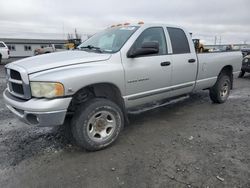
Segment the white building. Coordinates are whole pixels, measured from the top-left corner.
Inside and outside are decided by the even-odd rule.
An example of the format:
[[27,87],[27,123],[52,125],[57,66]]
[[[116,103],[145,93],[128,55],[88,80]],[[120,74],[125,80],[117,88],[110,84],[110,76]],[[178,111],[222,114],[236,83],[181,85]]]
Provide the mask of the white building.
[[47,46],[50,44],[65,44],[66,42],[66,40],[59,40],[41,39],[23,39],[5,38],[0,38],[0,41],[3,41],[8,47],[10,51],[10,57],[20,58],[32,56],[34,55],[34,50],[37,48],[39,48]]

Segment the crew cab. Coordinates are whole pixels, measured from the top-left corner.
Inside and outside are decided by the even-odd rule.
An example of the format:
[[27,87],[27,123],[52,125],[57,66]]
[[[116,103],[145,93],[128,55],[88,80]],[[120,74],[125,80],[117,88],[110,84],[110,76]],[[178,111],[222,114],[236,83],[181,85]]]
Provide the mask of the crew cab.
[[4,59],[8,59],[9,57],[9,50],[6,44],[2,41],[0,41],[0,64],[3,58]]
[[6,65],[7,79],[7,89],[2,93],[7,107],[22,120],[28,124],[40,126],[51,126],[62,125],[67,117],[71,118],[71,128],[74,139],[79,146],[91,151],[102,149],[113,143],[120,133],[125,123],[129,122],[127,113],[133,109],[153,102],[180,96],[201,90],[208,90],[212,101],[216,103],[225,103],[233,86],[233,77],[239,74],[241,67],[241,60],[242,56],[240,51],[208,53],[196,53],[192,39],[188,31],[180,27],[163,24],[137,24],[135,25],[123,25],[110,28],[96,34],[81,44],[77,50],[54,53],[31,57]]

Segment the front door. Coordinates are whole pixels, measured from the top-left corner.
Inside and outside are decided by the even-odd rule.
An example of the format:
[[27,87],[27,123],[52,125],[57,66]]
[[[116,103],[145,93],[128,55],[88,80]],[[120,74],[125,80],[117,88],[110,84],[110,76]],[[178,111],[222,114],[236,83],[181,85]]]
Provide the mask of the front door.
[[151,27],[144,30],[135,41],[133,45],[132,44],[133,49],[140,48],[143,42],[150,42],[154,41],[159,43],[159,50],[158,54],[145,55],[143,56],[133,58],[129,58],[126,56],[122,56],[122,61],[124,68],[125,72],[126,100],[127,98],[128,107],[132,107],[138,105],[153,101],[154,100],[159,100],[163,98],[168,97],[168,88],[171,84],[171,68],[172,66],[171,61],[171,57],[168,53],[165,34],[163,27]]

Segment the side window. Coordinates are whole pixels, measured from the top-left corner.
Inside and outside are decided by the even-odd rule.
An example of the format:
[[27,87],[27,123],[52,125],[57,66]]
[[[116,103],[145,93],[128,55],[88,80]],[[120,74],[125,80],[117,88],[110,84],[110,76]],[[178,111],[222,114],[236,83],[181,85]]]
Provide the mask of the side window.
[[178,28],[174,28],[168,27],[167,29],[169,33],[170,38],[172,46],[173,54],[181,54],[190,53],[190,49],[188,41],[186,35],[183,30]]
[[140,36],[138,37],[133,46],[133,48],[140,48],[144,42],[151,42],[155,41],[159,43],[159,51],[158,55],[163,55],[167,54],[167,48],[165,36],[163,28],[159,27],[151,27],[153,28],[149,28],[142,32]]
[[31,49],[32,51],[31,46],[25,45],[24,48],[25,51],[31,51]]
[[16,51],[15,46],[16,45],[8,45],[8,49],[11,51]]
[[53,46],[57,49],[63,49],[64,46],[59,44],[56,44]]

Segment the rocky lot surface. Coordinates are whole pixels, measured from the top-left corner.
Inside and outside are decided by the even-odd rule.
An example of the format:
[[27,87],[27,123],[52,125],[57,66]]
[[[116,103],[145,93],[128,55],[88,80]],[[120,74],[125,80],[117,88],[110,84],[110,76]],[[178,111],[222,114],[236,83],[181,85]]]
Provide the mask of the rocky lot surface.
[[246,75],[243,79],[236,79],[234,89],[231,93],[229,100],[224,104],[219,105],[210,103],[208,92],[204,91],[194,94],[177,102],[134,115],[130,115],[130,125],[126,126],[121,136],[113,146],[99,152],[86,152],[72,145],[65,133],[68,129],[67,125],[57,128],[39,128],[26,125],[17,120],[4,106],[2,95],[5,85],[3,66],[0,67],[0,187],[73,187],[98,188],[134,187],[138,188],[145,187],[152,188],[179,187],[202,187],[206,188],[221,187],[239,187],[246,188],[250,187],[250,76]]

